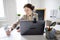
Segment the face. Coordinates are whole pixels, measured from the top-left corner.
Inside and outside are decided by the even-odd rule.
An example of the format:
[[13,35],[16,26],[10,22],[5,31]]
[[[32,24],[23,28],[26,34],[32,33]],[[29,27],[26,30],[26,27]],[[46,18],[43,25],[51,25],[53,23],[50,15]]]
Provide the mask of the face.
[[31,14],[32,10],[30,8],[26,7],[25,6],[24,11],[26,12],[26,16],[27,15]]

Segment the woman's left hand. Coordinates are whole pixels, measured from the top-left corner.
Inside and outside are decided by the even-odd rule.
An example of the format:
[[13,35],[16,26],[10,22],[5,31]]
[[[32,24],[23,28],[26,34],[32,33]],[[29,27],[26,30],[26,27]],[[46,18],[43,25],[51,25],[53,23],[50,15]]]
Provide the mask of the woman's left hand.
[[18,29],[17,32],[20,32],[20,29]]

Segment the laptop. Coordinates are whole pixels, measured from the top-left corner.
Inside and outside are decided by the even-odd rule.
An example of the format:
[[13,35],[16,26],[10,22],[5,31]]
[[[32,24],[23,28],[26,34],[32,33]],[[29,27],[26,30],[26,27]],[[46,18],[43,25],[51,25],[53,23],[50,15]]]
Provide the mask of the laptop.
[[44,31],[45,23],[44,21],[39,21],[35,22],[31,21],[20,21],[20,27],[21,35],[43,35]]

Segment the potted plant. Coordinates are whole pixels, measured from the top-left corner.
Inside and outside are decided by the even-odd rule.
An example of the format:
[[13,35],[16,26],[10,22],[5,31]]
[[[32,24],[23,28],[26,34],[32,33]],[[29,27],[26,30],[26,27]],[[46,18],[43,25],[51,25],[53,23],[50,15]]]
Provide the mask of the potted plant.
[[17,14],[17,18],[19,19],[21,15],[22,14]]
[[51,26],[55,26],[56,24],[56,22],[54,22],[50,24],[48,28],[44,29],[46,30],[46,38],[49,40],[57,40],[56,35],[56,30],[51,27]]
[[21,15],[22,14],[18,14],[16,15],[20,17]]

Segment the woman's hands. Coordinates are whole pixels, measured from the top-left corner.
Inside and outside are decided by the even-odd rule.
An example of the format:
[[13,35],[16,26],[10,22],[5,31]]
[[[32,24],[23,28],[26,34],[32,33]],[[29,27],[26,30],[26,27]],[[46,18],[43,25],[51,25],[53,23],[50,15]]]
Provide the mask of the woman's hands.
[[20,27],[15,28],[17,29],[17,32],[20,32]]
[[[9,30],[7,30],[6,33],[7,36],[10,36],[11,35],[11,31]],[[17,28],[17,32],[20,32],[20,27],[18,30]]]
[[17,32],[20,32],[20,29],[18,29]]
[[10,36],[11,32],[12,31],[7,30],[6,32],[7,36]]
[[14,27],[10,26],[6,29],[6,35],[9,36],[11,35],[11,32],[13,28]]
[[[18,22],[17,22],[13,24],[11,28],[9,28],[6,32],[7,36],[10,36],[12,30],[13,31],[17,26]],[[18,28],[17,32],[20,32],[20,29]]]

